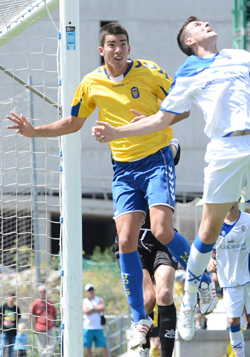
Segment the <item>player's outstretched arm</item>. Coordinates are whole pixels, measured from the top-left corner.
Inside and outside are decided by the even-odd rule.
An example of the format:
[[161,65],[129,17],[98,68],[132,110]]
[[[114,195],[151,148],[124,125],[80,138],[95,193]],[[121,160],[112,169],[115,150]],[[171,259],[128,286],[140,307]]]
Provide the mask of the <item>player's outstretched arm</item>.
[[159,131],[164,129],[170,125],[176,114],[172,113],[163,111],[159,111],[153,115],[143,119],[127,125],[114,128],[109,123],[97,121],[98,126],[92,128],[92,136],[94,136],[96,140],[102,143],[112,141],[124,137],[129,137],[145,135]]
[[22,114],[20,115],[14,112],[10,112],[11,115],[7,115],[6,118],[13,122],[15,124],[7,126],[7,129],[15,129],[16,133],[20,133],[24,136],[32,138],[33,137],[52,137],[64,135],[72,133],[78,131],[82,126],[86,119],[87,118],[81,118],[75,117],[70,115],[70,116],[65,118],[46,125],[36,127],[26,118]]
[[[173,120],[171,124],[172,125],[179,122],[180,121],[189,117],[190,113],[190,111],[180,114],[176,114],[174,119]],[[147,116],[140,113],[136,111],[131,109],[130,112],[134,113],[137,116],[131,120],[131,123],[133,123],[142,119],[148,118],[147,117]]]

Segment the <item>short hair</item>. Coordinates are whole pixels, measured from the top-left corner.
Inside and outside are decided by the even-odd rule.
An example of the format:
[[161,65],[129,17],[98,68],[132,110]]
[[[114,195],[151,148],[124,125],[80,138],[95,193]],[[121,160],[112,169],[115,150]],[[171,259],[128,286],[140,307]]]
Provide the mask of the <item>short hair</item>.
[[7,297],[16,297],[16,296],[15,292],[11,291],[9,291],[7,295]]
[[18,331],[20,334],[24,334],[27,332],[24,330],[27,330],[27,325],[23,322],[21,323],[19,323],[18,326]]
[[194,54],[193,49],[185,43],[186,40],[189,36],[190,35],[186,28],[188,24],[195,21],[199,21],[199,19],[195,16],[191,16],[187,18],[187,19],[180,30],[177,36],[177,40],[179,47],[183,53],[184,53],[188,56],[190,56]]
[[39,285],[38,290],[39,293],[41,289],[43,289],[47,291],[46,285]]
[[99,32],[99,44],[102,48],[104,46],[105,40],[106,35],[117,35],[124,34],[126,37],[128,45],[129,43],[129,36],[127,31],[122,25],[117,22],[110,22],[102,27]]

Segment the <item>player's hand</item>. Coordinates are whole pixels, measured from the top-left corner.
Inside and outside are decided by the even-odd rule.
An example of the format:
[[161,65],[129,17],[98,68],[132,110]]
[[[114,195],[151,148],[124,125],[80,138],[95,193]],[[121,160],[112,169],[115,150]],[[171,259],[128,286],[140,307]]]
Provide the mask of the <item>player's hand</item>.
[[97,121],[96,123],[100,126],[92,127],[92,136],[96,138],[94,139],[98,141],[101,143],[109,142],[114,140],[118,138],[117,133],[115,128],[109,124],[105,122]]
[[213,273],[217,273],[217,263],[215,259],[213,258],[211,258],[207,267],[209,271]]
[[19,133],[23,135],[24,136],[29,137],[31,138],[35,136],[35,128],[31,123],[30,121],[25,118],[22,114],[20,116],[17,114],[13,112],[10,112],[11,115],[7,115],[6,118],[12,121],[15,125],[8,126],[5,128],[10,129],[16,129],[16,133]]
[[140,113],[136,111],[131,109],[131,110],[129,111],[133,113],[137,116],[131,120],[131,124],[132,123],[139,121],[139,120],[147,118],[147,116]]

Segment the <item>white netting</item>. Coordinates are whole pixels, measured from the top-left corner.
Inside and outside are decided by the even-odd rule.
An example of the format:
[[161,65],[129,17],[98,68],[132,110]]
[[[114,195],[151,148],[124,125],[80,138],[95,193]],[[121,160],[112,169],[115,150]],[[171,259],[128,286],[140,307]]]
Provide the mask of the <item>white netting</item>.
[[[0,287],[0,305],[7,303],[7,295],[10,290],[16,297],[16,305],[21,309],[21,321],[25,322],[27,326],[28,341],[27,356],[37,356],[37,336],[34,332],[34,324],[30,325],[30,308],[32,304],[38,297],[38,286],[44,283],[48,295],[43,295],[42,300],[53,300],[57,309],[57,318],[53,312],[50,318],[51,304],[44,302],[43,309],[33,310],[33,321],[37,315],[45,316],[46,324],[46,330],[40,337],[47,346],[48,351],[47,356],[51,355],[48,347],[50,342],[55,343],[54,355],[60,353],[58,338],[60,322],[60,288],[61,284],[59,264],[60,238],[60,197],[59,193],[60,179],[60,170],[59,145],[58,138],[49,138],[29,139],[16,134],[13,130],[7,130],[6,126],[11,124],[5,117],[11,110],[28,117],[36,125],[48,123],[59,119],[58,60],[58,43],[56,27],[58,21],[56,12],[52,23],[50,15],[33,24],[33,20],[20,34],[6,41],[0,48],[0,113],[1,117],[0,136],[0,212],[1,216],[0,259],[1,278]],[[15,17],[21,18],[23,11],[28,12],[24,23],[29,23],[29,12],[32,16],[31,1],[12,1],[1,1],[0,8],[0,29],[3,33],[6,28],[6,24],[12,25]],[[51,329],[50,320],[56,325],[56,336],[50,340]],[[0,356],[5,345],[13,344],[1,339],[0,344]],[[4,319],[6,328],[14,327],[8,321],[14,318],[10,316]],[[44,1],[36,1],[39,6],[44,6]],[[32,91],[27,89],[31,85]],[[11,335],[9,329],[6,334]]]
[[[190,244],[194,241],[198,233],[199,228],[202,216],[203,206],[203,202],[201,198],[196,198],[192,201],[187,203],[176,203],[175,211],[174,216],[174,226],[178,231],[181,234],[187,239]],[[250,202],[245,202],[244,195],[242,201],[243,202],[239,203],[239,208],[243,211],[250,211]]]

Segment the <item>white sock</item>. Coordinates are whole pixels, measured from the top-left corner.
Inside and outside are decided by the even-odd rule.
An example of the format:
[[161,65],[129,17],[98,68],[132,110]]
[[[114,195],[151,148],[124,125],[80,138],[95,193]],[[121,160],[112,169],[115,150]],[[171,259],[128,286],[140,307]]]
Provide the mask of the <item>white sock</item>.
[[230,340],[236,357],[245,357],[245,348],[244,350],[245,343],[243,335],[241,330],[240,330],[236,332],[229,331]]
[[185,286],[185,291],[189,294],[193,294],[197,293],[201,278],[208,264],[211,257],[211,250],[207,253],[202,253],[196,249],[196,247],[192,243],[190,254],[188,261],[186,277]]

